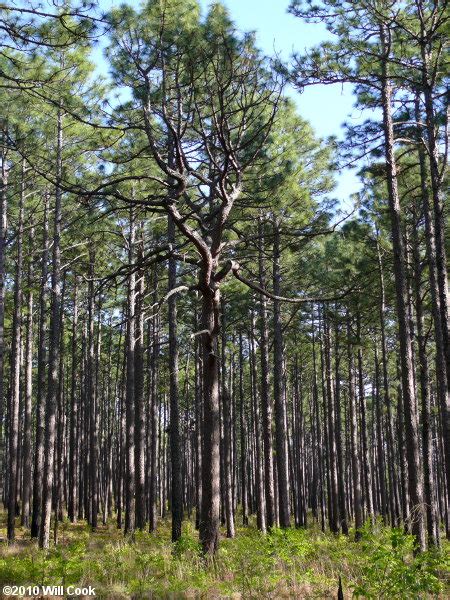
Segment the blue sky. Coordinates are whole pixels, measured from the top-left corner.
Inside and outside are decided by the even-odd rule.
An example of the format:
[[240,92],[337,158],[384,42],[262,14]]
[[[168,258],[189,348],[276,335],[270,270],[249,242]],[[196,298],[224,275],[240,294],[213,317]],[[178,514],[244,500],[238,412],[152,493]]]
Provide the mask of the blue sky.
[[[228,8],[232,19],[238,29],[245,31],[255,31],[258,45],[266,55],[278,54],[287,62],[294,51],[301,52],[330,36],[322,24],[307,24],[287,13],[289,0],[221,0]],[[347,120],[361,120],[362,116],[359,110],[353,108],[354,101],[350,86],[334,85],[330,86],[316,86],[306,89],[301,94],[292,89],[287,92],[294,98],[301,116],[309,121],[318,135],[325,138],[331,135],[342,137],[341,124]],[[333,195],[339,199],[342,207],[348,209],[351,205],[349,196],[360,188],[359,183],[354,171],[346,170],[336,176],[338,184]],[[123,0],[100,0],[102,10],[123,4]],[[205,12],[211,0],[199,0]],[[101,59],[100,70],[106,66]],[[135,5],[139,3],[128,0],[129,4]]]

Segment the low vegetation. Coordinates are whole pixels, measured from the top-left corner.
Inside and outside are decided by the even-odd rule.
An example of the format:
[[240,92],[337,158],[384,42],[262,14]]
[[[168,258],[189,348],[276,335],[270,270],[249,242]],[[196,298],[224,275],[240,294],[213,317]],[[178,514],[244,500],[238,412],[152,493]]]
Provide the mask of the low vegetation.
[[[65,520],[59,530],[59,543],[48,551],[40,551],[21,528],[16,543],[8,546],[3,540],[0,549],[0,587],[6,584],[27,585],[91,585],[95,587],[97,598],[119,599],[136,598],[234,598],[336,598],[340,576],[345,597],[398,599],[445,598],[448,591],[445,582],[448,565],[445,559],[445,547],[440,551],[430,551],[414,556],[413,537],[398,529],[383,528],[379,522],[372,532],[366,525],[361,542],[355,543],[345,536],[322,533],[318,528],[275,530],[264,536],[253,526],[238,528],[235,539],[223,538],[216,559],[207,566],[202,559],[196,533],[191,522],[185,523],[182,536],[176,544],[170,543],[170,521],[161,522],[156,535],[137,531],[133,538],[124,538],[112,520],[93,534],[85,524],[71,524]],[[4,540],[6,531],[3,525],[1,535]]]

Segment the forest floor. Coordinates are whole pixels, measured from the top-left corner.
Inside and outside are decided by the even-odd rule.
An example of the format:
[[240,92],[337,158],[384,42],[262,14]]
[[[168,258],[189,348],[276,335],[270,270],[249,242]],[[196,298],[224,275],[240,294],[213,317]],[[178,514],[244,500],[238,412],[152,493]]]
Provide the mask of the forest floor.
[[341,577],[345,598],[357,597],[395,599],[450,598],[448,544],[440,550],[414,556],[412,538],[399,530],[384,528],[378,522],[372,532],[366,527],[362,541],[356,543],[345,537],[322,533],[315,525],[308,529],[276,530],[264,537],[253,526],[237,528],[235,539],[221,538],[219,552],[214,564],[206,566],[199,552],[198,535],[190,521],[185,523],[182,537],[176,545],[170,543],[170,521],[164,520],[159,523],[157,533],[137,532],[133,539],[125,539],[112,520],[92,534],[85,523],[72,524],[65,520],[58,528],[58,544],[48,551],[40,551],[23,528],[17,527],[17,541],[9,546],[6,541],[6,518],[4,512],[0,516],[0,597],[4,585],[61,585],[94,586],[96,597],[110,600],[150,598],[185,599],[228,599],[337,598],[338,582]]

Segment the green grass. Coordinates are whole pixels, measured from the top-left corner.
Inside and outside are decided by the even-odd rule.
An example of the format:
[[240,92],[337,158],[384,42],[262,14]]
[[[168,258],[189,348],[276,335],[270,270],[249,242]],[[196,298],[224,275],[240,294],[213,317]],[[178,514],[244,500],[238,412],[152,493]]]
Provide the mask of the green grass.
[[[398,599],[447,598],[449,590],[445,588],[445,579],[448,574],[448,548],[415,556],[413,552],[413,539],[401,531],[384,528],[378,523],[372,532],[366,527],[362,541],[356,543],[344,537],[321,533],[317,528],[306,529],[276,530],[264,537],[254,527],[238,528],[234,539],[221,538],[219,555],[213,564],[205,565],[199,550],[197,534],[190,523],[185,523],[182,537],[176,545],[170,543],[170,522],[159,523],[157,534],[137,532],[133,540],[125,539],[112,522],[92,534],[84,523],[73,525],[67,522],[60,525],[58,545],[47,552],[40,551],[19,527],[17,543],[8,546],[5,541],[0,542],[0,589],[5,584],[28,585],[59,585],[82,584],[95,586],[97,598],[113,599],[142,598],[232,598],[237,599],[268,598],[336,598],[339,576],[341,576],[346,597]],[[0,536],[3,541],[6,534],[3,521]]]

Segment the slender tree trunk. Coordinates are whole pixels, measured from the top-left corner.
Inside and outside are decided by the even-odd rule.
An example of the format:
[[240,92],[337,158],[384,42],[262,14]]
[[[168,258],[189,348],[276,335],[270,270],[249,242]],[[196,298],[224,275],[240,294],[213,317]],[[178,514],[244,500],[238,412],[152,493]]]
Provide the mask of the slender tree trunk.
[[335,402],[334,398],[332,376],[331,337],[328,310],[324,308],[323,322],[324,332],[324,337],[325,380],[326,386],[325,391],[327,403],[328,448],[328,458],[330,482],[330,499],[331,509],[329,515],[330,530],[334,533],[338,533],[339,529],[338,521],[339,515],[338,481],[337,474],[337,455],[335,429],[336,424],[335,413]]
[[361,530],[363,523],[363,519],[361,493],[360,465],[358,455],[358,427],[355,396],[354,373],[354,361],[353,350],[351,342],[352,336],[350,318],[347,313],[348,366],[348,381],[349,389],[348,393],[349,411],[351,459],[353,478],[352,477],[355,527],[355,542],[361,538]]
[[[172,294],[168,299],[169,351],[170,393],[170,440],[171,462],[171,499],[172,521],[172,541],[177,541],[181,535],[183,512],[182,466],[179,407],[178,354],[177,327],[177,312],[176,295]],[[176,288],[177,283],[176,260],[170,256],[168,267],[168,291],[170,292]],[[171,216],[168,215],[168,241],[172,248],[175,244],[175,225]]]
[[4,478],[5,463],[4,432],[5,428],[4,419],[5,406],[4,399],[4,366],[5,346],[4,333],[5,299],[5,259],[7,228],[7,200],[8,178],[7,153],[7,145],[5,141],[8,132],[5,126],[1,131],[1,168],[0,191],[0,456],[1,460],[0,465],[0,488],[1,494],[5,499]]
[[380,513],[383,519],[383,521],[386,525],[387,507],[386,481],[385,478],[386,465],[384,449],[383,429],[382,424],[382,414],[380,396],[380,382],[379,363],[377,347],[375,342],[374,361],[375,359],[375,382],[376,388],[375,392],[376,416],[376,429],[377,449],[378,475],[381,501],[380,506]]
[[250,344],[250,357],[252,374],[253,390],[252,396],[255,432],[255,477],[257,505],[257,528],[264,533],[266,533],[266,505],[264,489],[264,476],[262,452],[261,423],[257,387],[256,353],[254,340],[255,320],[254,314],[252,311],[251,321]]
[[39,535],[39,547],[48,549],[50,541],[50,529],[52,494],[54,479],[54,455],[56,431],[56,420],[57,400],[59,384],[59,357],[58,352],[60,337],[61,283],[61,209],[62,191],[61,187],[62,165],[62,113],[59,109],[57,119],[57,145],[55,202],[52,259],[51,294],[51,315],[49,341],[49,370],[45,422],[45,455],[42,502],[42,520]]
[[89,472],[85,474],[89,479],[89,504],[90,524],[94,532],[97,528],[98,510],[98,481],[97,477],[98,461],[98,437],[97,414],[98,410],[97,393],[95,379],[95,348],[94,325],[94,312],[95,306],[94,283],[95,252],[92,248],[89,253],[89,273],[88,296],[88,342],[87,365],[86,380],[87,384],[86,397],[89,407]]
[[[133,269],[129,276],[128,287],[127,310],[127,334],[126,365],[126,397],[125,401],[126,423],[126,435],[125,486],[125,534],[133,534],[135,527],[135,273]],[[135,218],[133,209],[130,209],[130,230],[128,242],[129,264],[133,265],[134,256],[135,234]]]
[[[144,325],[144,314],[143,307],[145,290],[144,275],[143,270],[139,268],[138,275],[138,280],[136,283],[136,327],[135,360],[134,366],[135,374],[135,447],[136,491],[136,527],[142,530],[145,528],[146,517],[145,506],[145,422],[144,399],[144,368],[143,347]],[[137,258],[138,262],[142,262],[144,258],[144,244],[143,233],[141,230],[141,239],[139,240]]]
[[[273,375],[275,407],[275,434],[277,467],[280,527],[290,527],[290,517],[288,475],[287,430],[286,401],[283,386],[283,339],[280,304],[279,300],[274,300],[273,306],[274,312],[274,368]],[[281,273],[280,268],[280,237],[278,225],[274,222],[273,231],[274,236],[273,257],[273,291],[275,296],[280,296]]]
[[[419,130],[418,131],[418,152],[421,181],[421,191],[425,228],[426,253],[428,265],[428,272],[436,349],[435,352],[437,395],[444,427],[445,466],[447,483],[449,486],[450,478],[450,454],[449,409],[448,356],[447,323],[442,320],[448,318],[448,308],[441,309],[441,301],[446,299],[446,283],[442,284],[442,277],[439,277],[436,237],[436,227],[442,228],[441,206],[439,187],[435,182],[433,188],[434,209],[438,208],[438,219],[434,220],[430,203],[430,194],[428,182],[428,174],[426,166],[425,145]],[[415,117],[417,122],[421,122],[420,97],[416,94],[415,107]],[[432,151],[433,156],[431,160],[434,165],[434,179],[436,179],[435,146]],[[445,252],[440,261],[440,268],[446,264]],[[433,117],[429,107],[427,115],[427,123]],[[431,129],[432,143],[434,139],[434,125]],[[441,255],[444,250],[440,247]]]
[[395,461],[392,408],[389,387],[388,368],[387,353],[388,355],[385,326],[385,318],[386,306],[384,276],[383,266],[377,230],[377,257],[379,270],[380,286],[380,303],[379,307],[381,335],[382,362],[383,378],[383,396],[386,409],[387,433],[387,439],[389,459],[388,464],[390,487],[390,502],[392,519],[391,525],[399,526],[400,517],[398,491],[398,485],[395,467]]
[[30,257],[28,263],[27,286],[27,307],[26,330],[25,363],[25,402],[24,419],[23,442],[23,462],[22,485],[22,511],[21,513],[22,525],[28,528],[30,519],[30,512],[32,465],[32,394],[33,379],[32,377],[33,359],[33,315],[34,303],[32,269],[32,262],[34,231],[34,227],[30,229],[29,246]]
[[430,422],[431,417],[429,377],[428,361],[424,328],[422,289],[422,267],[419,253],[418,224],[418,217],[414,208],[413,213],[414,220],[412,231],[413,237],[412,244],[413,250],[414,284],[417,328],[417,339],[419,362],[419,374],[422,415],[422,447],[424,482],[424,492],[427,522],[428,543],[433,546],[439,546],[439,525],[437,519],[435,501],[433,457]]
[[[342,429],[340,381],[339,333],[339,327],[336,323],[335,334],[335,370],[336,374],[335,381],[335,414],[336,418],[335,423],[336,448],[337,458],[338,493],[340,526],[344,535],[348,535],[348,527],[346,509],[346,504],[344,480],[344,463],[342,443]],[[336,319],[338,319],[338,310],[336,306]]]
[[222,330],[221,351],[222,400],[223,422],[224,427],[223,434],[224,467],[225,499],[225,511],[227,530],[227,537],[232,539],[235,535],[235,526],[233,500],[232,468],[231,427],[231,403],[230,392],[227,383],[226,356],[226,335],[225,312],[225,305],[222,301],[222,319],[221,326]]
[[74,274],[73,324],[72,322],[72,346],[71,401],[70,424],[69,453],[69,487],[68,510],[68,516],[71,522],[75,522],[77,517],[78,487],[78,448],[79,444],[78,435],[78,405],[79,401],[77,380],[78,361],[77,340],[78,318],[78,278]]
[[[269,362],[268,339],[267,310],[267,301],[265,295],[260,293],[259,304],[260,346],[261,374],[261,397],[264,450],[264,472],[267,519],[267,526],[269,529],[276,524],[275,515],[275,497],[274,484],[273,461],[272,418],[272,405],[269,390]],[[259,244],[259,255],[258,259],[259,269],[259,283],[261,288],[265,289],[265,269],[263,252],[264,244],[262,220],[260,218],[258,227],[258,231],[260,239]]]
[[11,376],[9,411],[9,465],[8,488],[9,492],[7,532],[8,541],[15,541],[15,521],[17,506],[17,491],[19,471],[19,412],[20,390],[21,350],[22,306],[22,286],[24,209],[25,191],[25,161],[22,162],[21,182],[19,212],[19,221],[17,241],[17,249],[16,268],[14,286],[14,307],[12,329]]
[[244,399],[244,368],[243,345],[243,340],[242,333],[240,330],[239,335],[239,398],[240,420],[240,460],[241,482],[242,513],[243,523],[244,527],[248,525],[248,497],[247,468],[246,470],[247,456],[246,429],[245,400]]
[[383,122],[387,179],[394,260],[394,267],[397,311],[399,334],[403,403],[405,427],[408,469],[408,482],[410,499],[414,510],[413,525],[413,532],[416,536],[420,549],[424,550],[426,546],[422,475],[419,452],[418,427],[413,371],[413,359],[407,310],[407,288],[405,264],[405,254],[401,223],[401,210],[397,182],[397,171],[394,147],[394,135],[392,115],[392,87],[387,70],[390,48],[385,25],[380,25],[380,38],[384,55],[382,59],[382,94]]
[[[157,519],[156,507],[157,495],[157,460],[159,416],[158,401],[158,370],[159,340],[158,321],[156,316],[152,321],[151,335],[149,335],[149,344],[151,343],[149,350],[151,358],[150,412],[149,420],[151,433],[150,450],[150,463],[148,468],[150,472],[149,493],[149,529],[150,533],[156,531]],[[157,297],[157,269],[155,266],[153,277],[153,304],[156,305]]]
[[362,340],[361,338],[361,317],[358,312],[357,319],[357,327],[358,349],[357,357],[358,367],[358,383],[361,429],[363,474],[363,479],[365,494],[365,502],[368,515],[372,522],[374,521],[374,504],[372,490],[372,472],[369,455],[368,432],[364,379],[363,366]]
[[46,367],[46,355],[47,293],[48,260],[49,250],[48,246],[49,210],[49,195],[45,191],[44,198],[44,208],[43,231],[39,304],[38,354],[37,359],[38,366],[37,379],[36,417],[33,481],[33,508],[31,526],[31,538],[37,538],[40,530],[42,501],[42,482],[44,462],[44,457],[45,399]]

